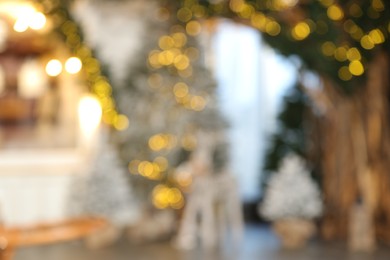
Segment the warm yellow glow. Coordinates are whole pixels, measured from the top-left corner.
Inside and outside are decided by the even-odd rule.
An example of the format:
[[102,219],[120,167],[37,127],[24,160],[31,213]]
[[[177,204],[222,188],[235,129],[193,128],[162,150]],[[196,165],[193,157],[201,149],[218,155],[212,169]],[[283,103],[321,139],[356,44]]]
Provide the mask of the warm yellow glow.
[[45,69],[47,74],[50,76],[58,76],[62,71],[62,65],[60,61],[56,59],[51,59],[47,64]]
[[338,74],[339,78],[345,81],[347,81],[351,79],[352,78],[352,74],[350,72],[348,67],[346,66],[344,66],[339,69]]
[[165,35],[165,36],[160,37],[159,42],[159,47],[164,50],[166,50],[170,49],[174,47],[175,43],[174,39],[172,37],[168,36]]
[[361,62],[357,60],[350,62],[348,69],[349,67],[349,70],[352,75],[359,76],[363,74],[364,72],[364,68]]
[[13,19],[15,20],[22,17],[30,17],[36,10],[34,6],[30,3],[26,1],[1,1],[0,4],[0,14],[3,14],[9,16]]
[[246,5],[244,0],[231,0],[229,4],[230,7],[232,11],[236,12],[240,12],[244,9],[245,5]]
[[341,62],[347,60],[347,49],[344,47],[339,47],[335,49],[334,55],[335,59]]
[[152,149],[154,151],[158,151],[163,149],[167,147],[168,145],[169,139],[167,136],[167,135],[160,134],[156,134],[149,138],[148,144],[149,144],[150,149]]
[[360,43],[363,48],[368,50],[374,48],[375,46],[374,42],[369,35],[366,35],[361,38]]
[[128,169],[130,173],[134,174],[138,174],[139,173],[138,170],[139,164],[142,162],[138,160],[132,160],[128,165]]
[[76,57],[70,57],[65,63],[65,69],[68,73],[73,74],[79,73],[82,68],[82,63],[80,59]]
[[177,17],[180,21],[185,22],[189,22],[187,21],[191,20],[193,14],[192,13],[191,9],[190,9],[186,7],[179,9],[177,13]]
[[384,42],[385,40],[385,38],[381,30],[379,29],[375,29],[369,32],[369,36],[372,40],[374,44],[380,44]]
[[336,49],[336,47],[334,43],[328,41],[328,42],[323,43],[321,47],[322,53],[327,56],[333,56]]
[[129,125],[129,120],[127,116],[120,114],[115,117],[113,124],[114,128],[119,131],[122,131],[127,129]]
[[344,13],[342,9],[337,5],[332,5],[328,7],[327,12],[328,17],[332,20],[333,20],[337,21],[342,19],[344,17]]
[[349,13],[354,17],[358,17],[362,16],[363,12],[359,5],[355,3],[354,3],[350,6],[349,11]]
[[277,10],[281,10],[293,7],[294,6],[298,3],[298,0],[273,0],[273,7]]
[[160,53],[161,52],[154,50],[149,53],[149,55],[148,60],[150,65],[155,68],[160,68],[161,66],[161,65],[159,61]]
[[152,193],[153,199],[153,203],[156,207],[161,209],[169,207],[169,206],[176,209],[179,209],[184,206],[184,199],[182,194],[180,190],[176,188],[171,188],[165,185],[161,184],[159,184],[153,189]]
[[168,161],[165,157],[159,156],[154,159],[154,163],[156,163],[157,164],[159,168],[162,172],[167,170],[169,165]]
[[176,97],[177,97],[181,98],[185,96],[189,93],[189,89],[187,85],[183,82],[178,82],[180,83],[176,83],[173,89],[173,91]]
[[356,60],[360,60],[361,59],[361,55],[358,49],[354,47],[349,49],[348,50],[346,54],[348,59],[348,60],[352,61]]
[[310,29],[309,25],[305,22],[301,22],[297,24],[293,27],[293,28],[291,32],[293,38],[297,40],[302,40],[306,38],[307,38],[310,33]]
[[375,11],[380,12],[384,10],[385,8],[383,3],[382,0],[372,0],[372,6]]
[[158,62],[159,64],[167,66],[172,64],[175,58],[175,56],[173,52],[169,50],[165,50],[158,54]]
[[268,34],[272,36],[276,36],[280,33],[281,29],[280,25],[276,22],[275,21],[271,21],[267,23],[266,26],[265,30]]
[[202,111],[204,109],[206,105],[206,101],[203,97],[199,96],[195,96],[191,98],[191,108],[196,111]]
[[185,34],[180,32],[178,32],[173,34],[172,33],[172,38],[174,42],[174,47],[179,48],[183,47],[187,42],[187,38]]
[[86,95],[88,96],[85,96],[79,101],[78,110],[79,121],[80,127],[83,133],[87,136],[92,133],[97,129],[100,124],[102,116],[102,109],[100,103],[97,98],[91,95]]
[[238,13],[240,17],[248,19],[249,18],[254,14],[255,10],[253,6],[246,4],[245,4],[240,12]]
[[251,16],[251,23],[253,26],[261,31],[265,31],[266,23],[267,23],[267,19],[264,14],[260,13],[257,13]]
[[29,27],[29,21],[25,18],[27,17],[20,17],[22,18],[18,18],[15,22],[13,28],[16,32],[21,32],[19,33],[26,31]]
[[186,27],[186,31],[189,35],[194,36],[198,35],[201,31],[202,29],[201,24],[197,21],[191,21],[187,23]]
[[30,18],[29,23],[30,28],[35,29],[33,30],[38,30],[43,29],[46,23],[46,16],[42,13],[40,12],[36,12],[32,14]]
[[190,65],[190,61],[188,57],[185,55],[178,55],[174,60],[174,64],[177,69],[180,70],[184,70]]

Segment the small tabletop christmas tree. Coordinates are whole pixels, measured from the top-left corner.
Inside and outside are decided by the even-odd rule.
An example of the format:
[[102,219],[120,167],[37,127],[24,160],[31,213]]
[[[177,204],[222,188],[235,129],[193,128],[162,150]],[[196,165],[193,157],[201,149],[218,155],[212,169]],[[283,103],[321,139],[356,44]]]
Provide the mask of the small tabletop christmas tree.
[[283,159],[278,172],[271,176],[265,195],[265,200],[259,209],[261,214],[268,219],[274,221],[274,230],[280,236],[283,246],[287,248],[298,248],[304,246],[306,241],[315,233],[315,224],[310,220],[321,215],[323,206],[319,189],[312,179],[311,179],[302,159],[294,154],[290,154]]

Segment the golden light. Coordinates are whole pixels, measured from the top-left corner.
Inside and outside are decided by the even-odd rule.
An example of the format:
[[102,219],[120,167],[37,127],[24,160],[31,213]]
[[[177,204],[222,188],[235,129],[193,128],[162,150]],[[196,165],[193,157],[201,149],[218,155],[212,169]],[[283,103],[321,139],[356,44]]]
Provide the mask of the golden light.
[[68,59],[67,60],[65,63],[65,69],[68,73],[73,74],[79,73],[82,68],[82,63],[80,59],[76,57],[72,57]]
[[380,12],[384,10],[385,8],[384,4],[383,4],[382,0],[372,0],[371,4],[372,4],[373,9],[378,12]]
[[354,47],[349,49],[348,50],[346,54],[348,59],[348,60],[352,61],[356,60],[360,60],[361,59],[361,55],[358,49]]
[[51,59],[47,64],[45,68],[47,74],[50,76],[54,77],[59,75],[62,71],[62,65],[60,61],[56,59]]
[[186,27],[186,31],[189,35],[194,36],[198,35],[198,33],[199,35],[202,29],[201,24],[197,21],[191,21],[187,23]]
[[255,13],[257,14],[252,15],[251,20],[251,24],[255,27],[259,29],[261,31],[265,31],[266,23],[267,23],[267,19],[264,14],[260,13]]
[[338,5],[332,4],[334,5],[329,6],[327,10],[327,14],[330,19],[333,20],[337,21],[340,20],[344,17],[344,13],[342,9]]
[[348,67],[346,66],[344,66],[339,69],[338,74],[339,78],[345,81],[347,81],[351,79],[352,78],[352,74],[350,72]]
[[363,74],[364,72],[364,68],[361,62],[357,60],[350,62],[348,69],[349,67],[349,70],[352,75],[359,76]]
[[273,0],[273,5],[276,10],[281,10],[293,7],[294,6],[298,3],[298,0]]
[[154,164],[155,162],[158,166],[161,172],[162,171],[166,171],[168,168],[169,164],[168,160],[165,157],[159,156],[154,159]]
[[22,17],[24,18],[18,18],[15,22],[13,27],[14,31],[21,33],[21,32],[25,32],[29,27],[29,21],[25,18],[27,17]]
[[36,11],[35,7],[29,2],[25,1],[1,1],[0,4],[0,13],[9,16],[13,19],[16,20],[19,18],[24,17],[28,17]]
[[129,120],[127,116],[120,114],[115,117],[113,124],[114,128],[119,131],[122,131],[127,129],[129,125]]
[[172,64],[175,58],[175,56],[173,52],[169,50],[165,50],[158,54],[158,64],[159,62],[162,66],[163,65],[167,66]]
[[374,44],[380,44],[384,42],[385,40],[385,38],[381,30],[379,29],[375,29],[369,32],[369,36],[372,40]]
[[86,95],[80,99],[78,107],[78,114],[80,127],[83,133],[86,135],[92,134],[98,127],[100,124],[102,116],[102,110],[101,105],[97,98],[91,95]]
[[321,47],[322,53],[327,56],[333,56],[336,49],[336,47],[334,43],[328,41],[328,42],[323,43]]
[[185,34],[180,32],[179,32],[172,34],[172,37],[174,41],[174,47],[180,48],[184,46],[186,44],[187,40],[187,38]]
[[139,164],[142,162],[138,160],[132,160],[128,165],[128,169],[130,173],[134,174],[138,174],[139,173],[138,170]]
[[174,60],[174,64],[177,69],[180,70],[184,70],[190,65],[190,61],[188,57],[187,56],[182,54],[183,55],[178,55]]
[[177,17],[180,21],[184,22],[188,22],[190,19],[191,21],[191,19],[193,15],[191,9],[187,8],[188,7],[184,7],[180,9],[179,9],[177,13]]
[[341,62],[347,60],[347,49],[344,47],[340,47],[336,48],[336,49],[334,53],[334,56],[336,60]]
[[206,101],[203,97],[199,96],[195,96],[191,98],[191,108],[196,111],[202,111],[204,109],[206,105]]
[[297,40],[302,40],[306,38],[307,38],[311,31],[309,25],[305,22],[301,22],[297,24],[293,27],[291,34],[292,32],[292,37]]
[[349,11],[349,13],[354,17],[359,17],[363,15],[363,12],[359,5],[355,3],[354,3],[350,6]]
[[45,28],[44,27],[46,23],[46,17],[43,13],[39,12],[36,12],[32,14],[29,21],[29,27],[35,30],[41,30],[39,29]]
[[168,195],[169,191],[169,187],[168,187],[165,185],[159,184],[154,188],[152,192],[153,198],[153,203],[156,207],[161,209],[166,208],[169,206]]
[[366,35],[362,37],[360,41],[361,46],[365,49],[369,50],[374,48],[375,46],[374,42],[369,35]]
[[174,47],[175,43],[174,39],[172,37],[168,36],[164,35],[166,36],[162,36],[159,40],[159,46],[162,50],[166,50],[170,49]]
[[186,83],[182,82],[179,82],[174,85],[173,90],[175,96],[181,98],[185,96],[189,93],[189,89]]
[[150,149],[152,149],[154,151],[158,151],[163,149],[167,147],[168,145],[169,140],[166,135],[160,134],[156,134],[149,138],[148,144],[149,144]]
[[244,0],[231,0],[229,4],[230,7],[232,11],[236,12],[240,12],[245,8],[245,4],[246,5]]
[[265,29],[266,33],[267,33],[272,36],[276,36],[280,33],[281,29],[280,25],[276,22],[275,21],[271,21],[267,23]]

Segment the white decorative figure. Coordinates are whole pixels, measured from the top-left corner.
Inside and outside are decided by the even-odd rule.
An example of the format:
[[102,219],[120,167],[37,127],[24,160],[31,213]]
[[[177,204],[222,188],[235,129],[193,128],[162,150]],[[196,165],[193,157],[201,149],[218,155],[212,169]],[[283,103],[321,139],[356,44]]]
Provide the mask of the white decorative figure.
[[308,239],[315,233],[315,225],[312,219],[321,215],[322,211],[322,201],[320,192],[317,186],[310,177],[308,171],[305,167],[302,159],[296,155],[289,155],[283,159],[278,173],[271,176],[265,195],[265,198],[259,209],[261,214],[268,219],[274,221],[273,225],[274,231],[278,234],[281,239],[283,246],[290,249],[303,247]]
[[[193,177],[193,182],[191,191],[187,198],[187,202],[177,236],[175,242],[176,247],[180,249],[191,249],[197,246],[196,242],[199,235],[203,247],[210,248],[216,246],[218,241],[218,232],[225,232],[227,222],[232,230],[232,234],[237,243],[242,238],[243,228],[242,209],[240,204],[237,181],[234,176],[225,171],[218,173],[213,173],[211,159],[215,143],[212,136],[201,133],[198,139],[199,142],[198,147],[191,157],[190,160],[179,167],[178,171],[190,172]],[[216,227],[219,223],[219,228]]]

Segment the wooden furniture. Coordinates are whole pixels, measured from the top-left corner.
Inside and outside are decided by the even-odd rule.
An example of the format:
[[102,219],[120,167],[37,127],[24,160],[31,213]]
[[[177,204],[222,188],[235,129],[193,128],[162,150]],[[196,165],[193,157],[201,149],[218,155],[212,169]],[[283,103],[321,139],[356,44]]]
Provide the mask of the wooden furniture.
[[10,228],[0,227],[0,260],[8,260],[12,259],[15,249],[25,246],[30,246],[48,244],[56,243],[79,239],[87,236],[103,228],[108,224],[104,219],[90,218],[86,218],[84,219],[77,219],[55,224],[43,225],[27,228]]

